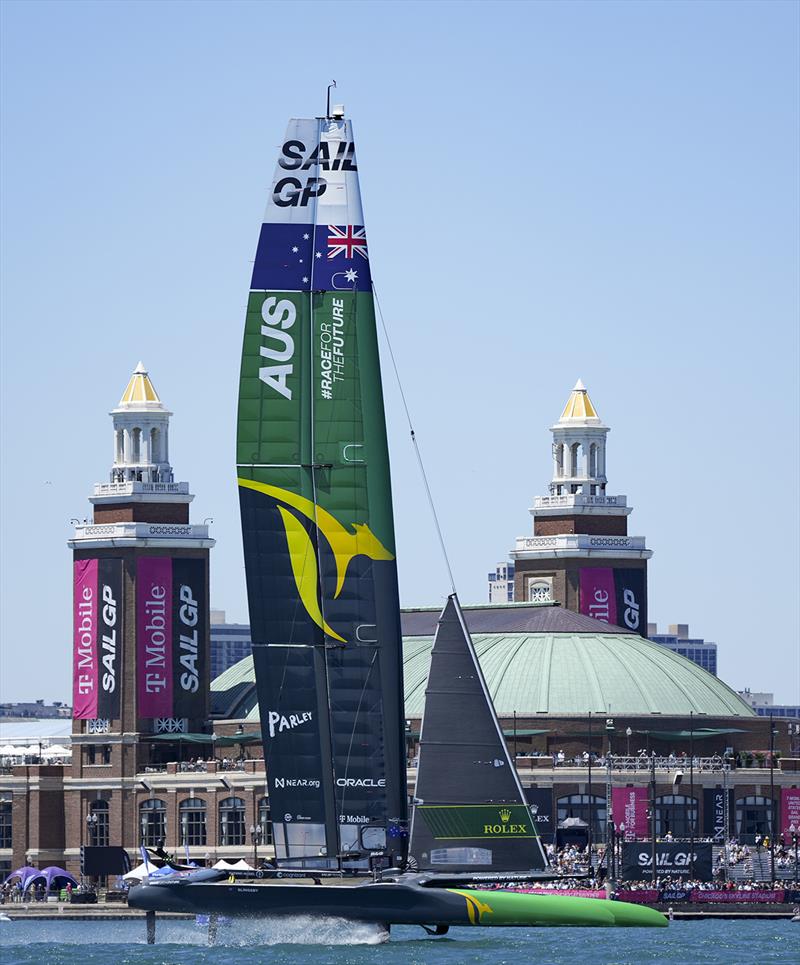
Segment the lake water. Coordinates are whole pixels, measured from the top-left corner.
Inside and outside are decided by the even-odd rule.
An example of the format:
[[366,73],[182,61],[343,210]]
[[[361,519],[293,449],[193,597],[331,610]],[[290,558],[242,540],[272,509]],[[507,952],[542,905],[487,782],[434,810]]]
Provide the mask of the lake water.
[[644,963],[680,963],[684,965],[739,965],[800,962],[800,925],[787,921],[715,921],[673,922],[668,929],[544,929],[452,929],[447,938],[426,938],[418,927],[393,927],[390,939],[384,943],[376,929],[333,920],[296,919],[280,923],[244,922],[221,927],[217,946],[208,947],[206,930],[188,921],[159,921],[156,947],[144,944],[144,922],[0,922],[0,961],[5,965],[188,965],[242,965],[243,961],[267,965],[495,965],[640,965]]

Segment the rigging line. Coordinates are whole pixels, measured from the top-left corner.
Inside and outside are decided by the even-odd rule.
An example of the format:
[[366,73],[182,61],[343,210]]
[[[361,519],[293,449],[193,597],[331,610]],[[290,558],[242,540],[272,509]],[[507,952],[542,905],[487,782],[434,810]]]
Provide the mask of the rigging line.
[[453,593],[457,593],[453,574],[443,535],[415,431],[413,425],[406,397],[400,377],[399,371],[375,284],[373,280],[371,287],[389,352],[390,358],[405,412],[409,430],[436,530],[441,550],[449,578],[451,588]]

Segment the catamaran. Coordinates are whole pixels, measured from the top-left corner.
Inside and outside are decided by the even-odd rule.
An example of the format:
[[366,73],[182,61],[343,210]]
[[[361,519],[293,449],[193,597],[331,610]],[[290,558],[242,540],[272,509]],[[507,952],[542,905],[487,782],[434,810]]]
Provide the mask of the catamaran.
[[505,742],[455,593],[449,599],[437,627],[427,690],[412,820],[408,816],[400,618],[390,477],[373,292],[352,125],[339,107],[322,118],[291,120],[281,148],[256,251],[245,326],[238,413],[237,470],[254,662],[277,868],[246,877],[207,869],[146,882],[130,891],[129,905],[149,912],[148,938],[153,941],[155,911],[232,916],[273,917],[312,914],[380,924],[418,924],[439,935],[454,925],[665,925],[665,917],[650,908],[613,901],[514,892],[493,887],[509,880],[553,876]]

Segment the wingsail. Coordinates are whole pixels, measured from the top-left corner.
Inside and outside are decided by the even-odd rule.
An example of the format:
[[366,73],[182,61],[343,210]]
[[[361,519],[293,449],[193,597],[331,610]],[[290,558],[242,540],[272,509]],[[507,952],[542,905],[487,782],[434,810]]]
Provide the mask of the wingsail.
[[440,618],[435,635],[425,699],[410,851],[419,868],[445,872],[498,870],[508,872],[541,870],[548,865],[535,824],[509,753],[456,595],[451,595]]
[[283,863],[331,866],[347,855],[363,862],[368,852],[385,849],[392,861],[403,857],[406,809],[401,642],[389,466],[369,259],[352,128],[349,119],[291,120],[281,148],[256,251],[245,329],[238,416],[237,467],[253,647],[276,855]]

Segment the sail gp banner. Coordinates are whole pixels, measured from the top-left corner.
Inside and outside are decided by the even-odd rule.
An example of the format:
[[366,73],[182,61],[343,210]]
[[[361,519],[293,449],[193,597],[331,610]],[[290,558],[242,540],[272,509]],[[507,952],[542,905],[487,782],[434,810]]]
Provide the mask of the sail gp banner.
[[144,718],[177,717],[198,718],[205,714],[204,691],[207,683],[206,622],[206,578],[205,561],[201,559],[174,559],[167,557],[143,557],[138,560],[136,613],[137,687],[138,716]]
[[647,622],[644,569],[597,568],[588,567],[580,570],[580,612],[603,622],[623,627],[646,637]]
[[73,680],[73,719],[120,718],[120,682],[122,631],[122,559],[109,558],[74,561]]

